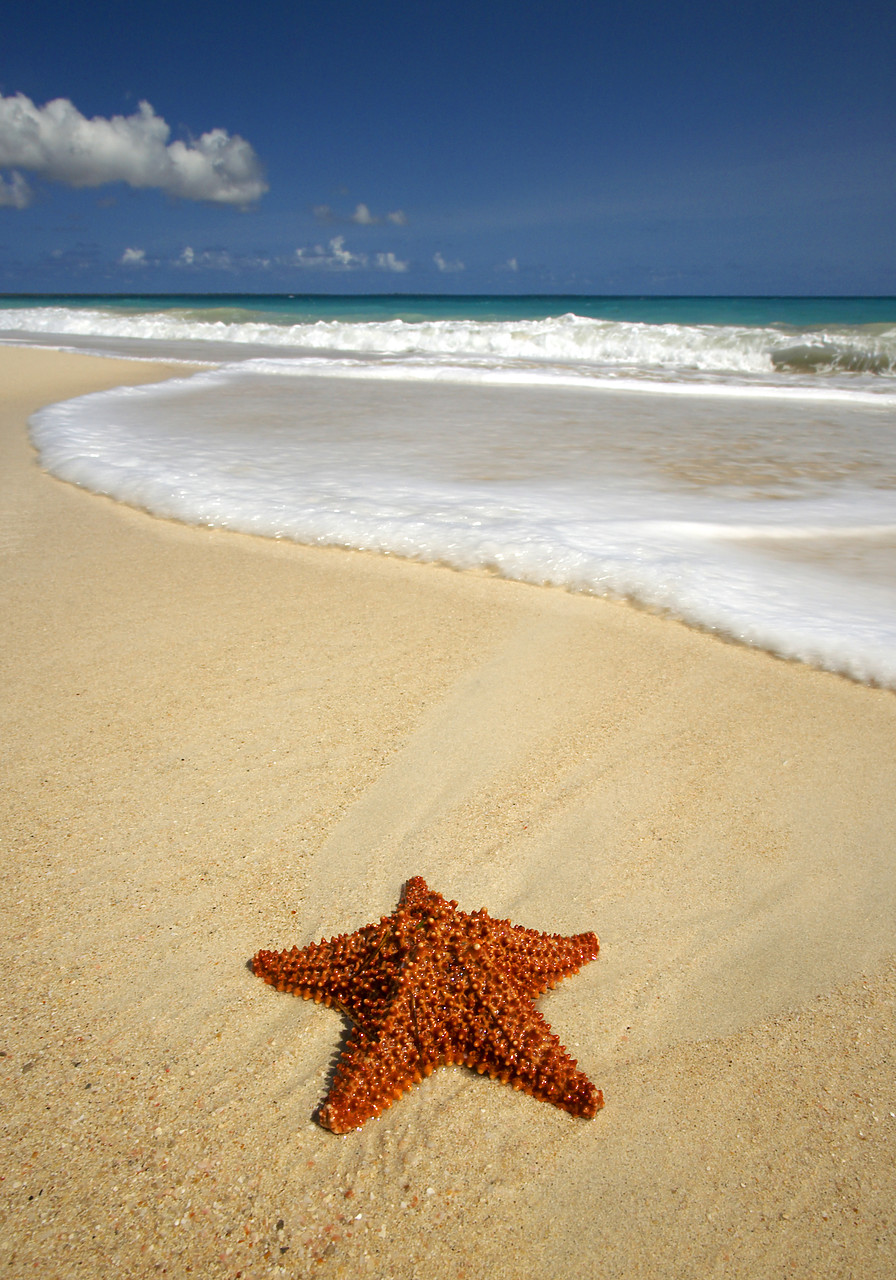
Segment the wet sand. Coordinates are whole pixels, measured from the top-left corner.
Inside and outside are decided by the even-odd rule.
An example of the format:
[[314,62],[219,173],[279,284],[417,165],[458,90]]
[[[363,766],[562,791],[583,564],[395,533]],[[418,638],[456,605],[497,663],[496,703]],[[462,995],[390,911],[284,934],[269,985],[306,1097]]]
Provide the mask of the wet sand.
[[[0,1264],[8,1276],[132,1276],[613,1277],[890,1277],[896,1269],[896,1069],[896,697],[860,686],[614,603],[385,557],[290,545],[164,522],[63,484],[41,473],[26,438],[26,416],[40,405],[102,387],[171,375],[167,367],[8,347],[0,350],[0,561],[3,576],[2,835]],[[607,1099],[596,1119],[583,1122],[460,1067],[444,1068],[359,1132],[336,1138],[313,1122],[348,1027],[339,1013],[272,991],[246,968],[251,954],[350,930],[391,911],[411,874],[462,905],[554,933],[598,932],[601,956],[538,1003],[549,1022]]]

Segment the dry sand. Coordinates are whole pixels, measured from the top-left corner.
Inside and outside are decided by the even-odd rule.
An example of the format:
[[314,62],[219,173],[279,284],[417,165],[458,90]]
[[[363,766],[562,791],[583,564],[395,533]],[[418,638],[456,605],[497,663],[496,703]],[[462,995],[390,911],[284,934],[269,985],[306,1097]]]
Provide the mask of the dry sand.
[[[52,480],[39,470],[24,431],[30,410],[94,388],[169,376],[166,367],[12,348],[0,350],[0,557],[3,574],[3,725],[0,1274],[8,1276],[396,1277],[888,1277],[896,1275],[896,873],[896,697],[715,639],[619,604],[375,556],[300,547],[166,523]],[[461,1068],[443,1069],[360,1132],[337,1139],[313,1122],[346,1029],[340,1014],[272,991],[246,969],[252,953],[351,929],[389,912],[412,873],[461,904],[553,932],[598,931],[602,956],[541,1001],[542,1011],[608,1100],[593,1122],[571,1117]]]

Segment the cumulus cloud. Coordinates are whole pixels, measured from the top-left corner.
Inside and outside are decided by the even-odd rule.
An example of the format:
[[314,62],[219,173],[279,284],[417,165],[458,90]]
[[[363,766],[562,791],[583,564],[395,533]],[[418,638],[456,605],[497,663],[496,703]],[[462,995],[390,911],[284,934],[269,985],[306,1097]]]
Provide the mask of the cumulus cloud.
[[123,253],[120,259],[120,264],[124,266],[147,266],[146,253],[145,249],[130,248],[126,248]]
[[336,236],[330,242],[331,255],[339,266],[350,268],[355,265],[366,265],[366,255],[355,255],[344,247],[344,237]]
[[398,260],[392,251],[385,253],[381,252],[376,255],[376,260],[375,264],[378,269],[386,270],[394,272],[405,272],[408,268],[409,262]]
[[497,267],[496,270],[501,271],[507,271],[515,273],[519,271],[518,261],[515,257],[511,257]]
[[387,220],[393,224],[399,226],[405,226],[407,223],[407,218],[405,214],[402,210],[397,210],[386,214]]
[[359,225],[373,225],[377,224],[379,220],[372,215],[367,205],[363,203],[359,203],[351,217],[351,221]]
[[[157,188],[179,198],[244,207],[259,198],[268,189],[258,156],[248,142],[217,127],[188,142],[169,141],[171,128],[144,100],[133,115],[86,119],[68,99],[56,99],[39,108],[23,94],[0,98],[0,168],[14,169],[11,179],[0,188],[0,202],[23,208],[32,196],[18,169],[77,188],[124,182],[135,188]],[[15,192],[18,180],[19,204],[1,194]]]
[[456,272],[465,270],[465,264],[459,260],[450,261],[445,259],[441,252],[437,251],[434,255],[433,259],[440,272]]

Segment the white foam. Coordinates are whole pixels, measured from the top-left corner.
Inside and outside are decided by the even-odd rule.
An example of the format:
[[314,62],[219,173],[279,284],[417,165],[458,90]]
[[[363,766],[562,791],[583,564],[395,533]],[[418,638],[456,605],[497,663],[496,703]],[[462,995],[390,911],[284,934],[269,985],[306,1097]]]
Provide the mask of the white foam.
[[408,369],[415,359],[434,369],[445,361],[506,371],[508,365],[570,367],[606,378],[661,379],[693,383],[722,377],[777,385],[818,384],[876,391],[896,377],[896,326],[842,326],[795,333],[772,326],[649,323],[588,318],[574,315],[515,321],[385,319],[365,321],[320,320],[306,323],[270,322],[228,311],[226,320],[202,318],[198,313],[170,310],[135,313],[86,308],[26,308],[0,310],[0,334],[150,343],[164,346],[167,353],[180,344],[195,354],[197,344],[211,350],[262,349],[288,349],[291,353],[344,352],[359,357],[398,357]]
[[[612,393],[576,378],[570,388],[556,385],[481,385],[447,365],[443,382],[404,361],[391,377],[380,363],[334,366],[255,361],[151,386],[99,393],[44,410],[32,418],[32,435],[45,468],[62,478],[167,517],[311,543],[350,546],[470,567],[488,567],[511,578],[630,598],[730,637],[862,679],[896,687],[896,435],[893,410],[872,396],[873,404],[750,397],[675,396],[664,401],[615,387]],[[843,571],[830,549],[831,542],[856,548],[875,542],[892,547],[894,577]]]

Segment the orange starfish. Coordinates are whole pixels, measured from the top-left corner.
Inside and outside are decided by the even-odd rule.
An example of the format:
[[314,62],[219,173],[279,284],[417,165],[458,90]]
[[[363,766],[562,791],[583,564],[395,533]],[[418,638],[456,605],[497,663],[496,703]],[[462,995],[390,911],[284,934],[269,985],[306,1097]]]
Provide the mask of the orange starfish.
[[339,1063],[330,1092],[318,1116],[321,1124],[338,1134],[357,1128],[442,1064],[463,1063],[580,1117],[592,1118],[603,1104],[603,1096],[577,1067],[531,1001],[597,955],[600,945],[594,932],[568,937],[544,934],[492,918],[483,910],[466,914],[415,877],[407,882],[400,904],[393,914],[348,935],[278,953],[261,950],[253,959],[253,971],[273,986],[340,1009],[356,1023]]

